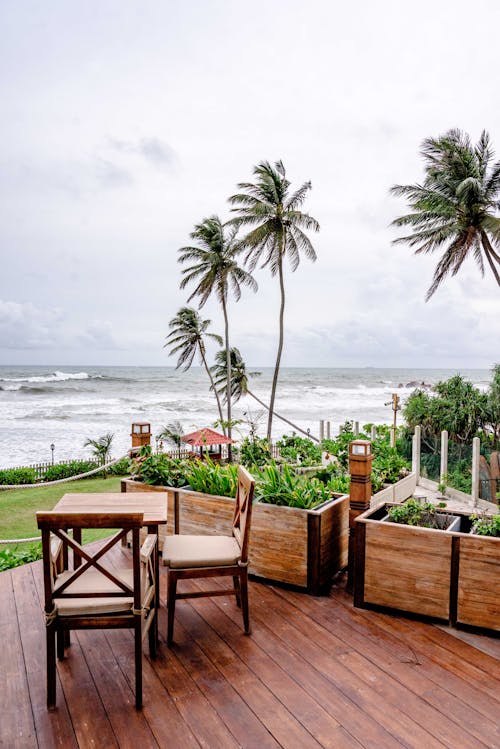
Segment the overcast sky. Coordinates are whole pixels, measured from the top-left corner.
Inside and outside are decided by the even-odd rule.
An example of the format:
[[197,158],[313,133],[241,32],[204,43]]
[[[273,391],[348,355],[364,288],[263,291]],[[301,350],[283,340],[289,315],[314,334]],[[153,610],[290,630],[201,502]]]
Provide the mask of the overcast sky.
[[[214,213],[229,218],[228,196],[250,177],[257,161],[282,159],[293,186],[310,179],[313,185],[304,209],[320,221],[321,231],[312,237],[319,258],[314,265],[304,258],[294,275],[287,268],[287,299],[284,365],[349,366],[489,367],[499,359],[500,324],[499,289],[490,274],[483,277],[471,261],[456,278],[446,281],[427,305],[424,300],[438,257],[415,257],[407,246],[390,246],[398,232],[388,224],[405,210],[405,203],[388,195],[391,184],[419,182],[424,174],[419,149],[422,140],[458,126],[476,140],[485,127],[500,157],[500,129],[498,93],[500,6],[497,0],[422,0],[417,3],[363,0],[349,3],[326,0],[190,0],[50,0],[4,0],[0,5],[0,92],[2,107],[0,150],[1,267],[0,274],[0,364],[174,364],[163,348],[168,323],[188,296],[179,289],[178,248],[188,243],[193,224]],[[250,365],[272,365],[275,356],[279,302],[278,281],[262,269],[256,273],[259,290],[230,305],[232,340]],[[202,310],[217,332],[224,330],[218,306],[210,301]]]

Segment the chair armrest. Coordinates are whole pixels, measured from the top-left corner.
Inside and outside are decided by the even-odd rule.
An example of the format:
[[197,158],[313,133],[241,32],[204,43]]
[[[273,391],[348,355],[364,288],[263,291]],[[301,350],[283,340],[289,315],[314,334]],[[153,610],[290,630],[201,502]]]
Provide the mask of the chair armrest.
[[145,539],[142,545],[140,552],[141,562],[147,563],[151,557],[155,547],[158,541],[158,536],[155,534],[148,534]]

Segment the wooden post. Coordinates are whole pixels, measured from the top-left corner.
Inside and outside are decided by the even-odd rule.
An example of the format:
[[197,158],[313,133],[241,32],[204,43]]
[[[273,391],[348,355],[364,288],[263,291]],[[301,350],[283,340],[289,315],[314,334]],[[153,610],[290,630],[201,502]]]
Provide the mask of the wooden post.
[[472,443],[472,495],[474,507],[476,508],[479,497],[479,472],[480,450],[480,441],[479,437],[474,437]]
[[321,442],[324,438],[324,420],[320,420],[319,425],[319,436]]
[[420,477],[421,444],[421,427],[416,425],[414,435],[412,441],[412,472],[415,473],[417,486],[418,485]]
[[347,591],[352,592],[354,585],[355,567],[356,529],[355,518],[370,508],[371,494],[371,472],[373,456],[371,442],[367,440],[355,440],[349,444],[350,499],[349,522],[348,578],[347,583]]
[[330,440],[329,439],[331,438],[331,434],[330,427],[331,427],[330,420],[327,420],[326,423],[326,439]]
[[359,435],[359,421],[354,421],[353,424],[353,432],[356,437]]
[[372,425],[371,430],[371,437],[372,443],[376,438],[376,434],[377,430],[376,425]]
[[441,433],[441,446],[440,469],[440,482],[444,482],[444,478],[448,471],[448,433],[445,429]]

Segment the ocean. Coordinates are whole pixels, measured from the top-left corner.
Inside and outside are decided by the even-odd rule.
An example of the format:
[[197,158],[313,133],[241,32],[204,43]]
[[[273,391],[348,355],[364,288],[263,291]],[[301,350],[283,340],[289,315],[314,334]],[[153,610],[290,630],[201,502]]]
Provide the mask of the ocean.
[[[170,367],[83,367],[1,366],[0,374],[0,468],[51,460],[53,443],[55,462],[88,457],[91,452],[82,446],[87,438],[96,439],[110,431],[114,436],[112,452],[115,458],[125,453],[131,445],[130,431],[133,421],[150,421],[153,435],[158,435],[163,426],[179,420],[185,433],[213,424],[218,417],[214,396],[209,390],[207,376],[203,369],[194,367],[185,374]],[[367,423],[392,423],[391,396],[397,392],[403,404],[418,383],[432,384],[458,373],[450,369],[385,369],[283,368],[280,372],[275,411],[318,437],[320,419],[330,420],[332,437],[347,419],[359,421],[360,425]],[[249,420],[258,423],[258,435],[265,436],[268,415],[253,398],[247,396],[233,405],[233,418],[241,420],[241,424],[234,428],[234,437],[239,438],[249,432]],[[249,380],[250,389],[264,402],[269,402],[272,368],[262,368],[261,375]],[[486,389],[492,377],[490,370],[460,370],[460,374],[482,389]],[[273,439],[292,431],[291,427],[275,418],[273,425]],[[398,424],[404,419],[399,412]]]

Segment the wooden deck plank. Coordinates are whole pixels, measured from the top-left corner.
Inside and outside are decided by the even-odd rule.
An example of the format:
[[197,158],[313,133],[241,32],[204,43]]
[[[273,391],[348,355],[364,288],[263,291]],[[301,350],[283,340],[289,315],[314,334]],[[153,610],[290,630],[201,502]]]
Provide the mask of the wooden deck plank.
[[29,693],[26,670],[19,629],[12,578],[12,573],[8,571],[0,575],[0,635],[2,646],[0,650],[0,672],[1,676],[0,695],[0,746],[11,749],[21,749],[38,746]]
[[[497,685],[498,662],[480,652],[479,657],[490,661],[485,671],[477,669],[464,661],[460,665],[467,675],[457,676],[446,654],[452,654],[453,638],[433,625],[363,609],[354,609],[350,599],[342,589],[336,596],[336,600],[342,603],[342,607],[336,609],[338,621],[344,621],[349,630],[356,629],[363,638],[368,637],[375,643],[380,643],[380,638],[387,637],[387,645],[381,650],[382,658],[385,652],[393,652],[397,659],[390,667],[399,671],[398,661],[407,659],[414,664],[414,676],[425,673],[425,678],[443,690],[438,692],[432,691],[428,693],[436,696],[436,705],[439,709],[440,699],[448,703],[450,693],[453,701],[450,711],[450,717],[467,731],[478,737],[482,735],[482,726],[485,725],[484,737],[487,743],[493,741],[493,746],[498,742],[497,731],[498,698],[499,692]],[[431,643],[436,639],[451,649],[442,649],[440,661],[435,658],[436,650]],[[471,649],[466,651],[469,658],[477,650]],[[423,681],[418,688],[421,695],[425,696],[425,690],[420,692]],[[471,646],[461,643],[465,649]],[[478,722],[472,726],[471,720]],[[457,699],[457,692],[462,697]]]
[[24,565],[13,570],[12,574],[21,641],[27,670],[27,676],[30,700],[32,705],[37,737],[40,747],[60,747],[64,749],[73,749],[78,746],[70,716],[58,676],[57,680],[57,710],[51,711],[46,710],[46,672],[45,645],[45,627],[41,612],[41,607],[38,597],[33,572],[37,568],[32,565]]
[[[57,662],[57,671],[65,701],[68,707],[79,749],[95,749],[97,741],[108,748],[119,746],[91,674],[88,668],[79,639],[82,632],[72,631],[71,636],[71,644],[64,659]],[[43,578],[41,564],[38,570],[33,569],[33,576],[40,603],[40,609],[33,615],[42,616],[41,606],[43,599]],[[43,653],[45,650],[45,641],[39,644]]]
[[[487,719],[483,742],[478,744],[477,733],[481,742],[482,716],[479,722],[479,727],[471,726],[467,717],[470,713],[467,704],[456,698],[446,689],[440,689],[432,679],[425,654],[413,640],[410,630],[406,641],[401,641],[391,632],[390,621],[385,622],[383,629],[376,621],[376,616],[391,618],[387,615],[378,615],[374,612],[354,609],[343,622],[344,611],[336,609],[336,618],[332,622],[321,601],[312,602],[287,591],[279,591],[278,594],[289,598],[299,606],[300,610],[308,610],[312,605],[313,619],[352,645],[362,655],[385,672],[384,689],[388,688],[391,683],[389,677],[397,679],[400,688],[408,688],[420,698],[422,725],[432,731],[436,737],[450,747],[466,747],[491,746],[492,723]],[[344,659],[348,666],[350,660],[348,652]],[[446,711],[442,708],[445,701],[447,705]]]
[[[160,614],[161,647],[154,662],[146,654],[143,661],[144,709],[136,713],[133,701],[133,637],[129,631],[75,632],[67,658],[58,665],[58,709],[49,713],[45,706],[45,629],[41,607],[41,564],[35,564],[0,574],[0,632],[13,646],[0,649],[0,670],[14,674],[14,682],[0,681],[0,747],[23,749],[62,747],[181,747],[185,749],[285,748],[386,749],[403,746],[409,749],[482,749],[500,745],[497,722],[500,679],[497,658],[435,626],[352,606],[352,600],[341,587],[334,587],[330,596],[317,598],[281,588],[250,583],[251,637],[243,636],[240,613],[231,598],[195,599],[179,602],[172,650],[165,646],[166,614],[163,605]],[[497,641],[487,638],[485,648],[494,654]],[[165,576],[162,568],[161,593],[165,598]],[[206,581],[187,583],[204,588]]]
[[[294,711],[288,709],[248,666],[239,654],[239,647],[234,651],[221,636],[218,629],[214,630],[204,616],[210,604],[206,601],[193,601],[192,608],[199,612],[198,618],[189,617],[189,634],[208,657],[229,684],[236,688],[241,684],[245,684],[245,702],[280,745],[286,742],[289,749],[299,749],[308,747],[319,749],[321,744],[298,719]],[[243,648],[244,641],[249,639],[243,633],[240,622],[236,628],[234,623],[228,619],[229,626]],[[179,614],[182,622],[186,617],[185,607],[180,606]],[[300,699],[300,693],[296,696]]]

